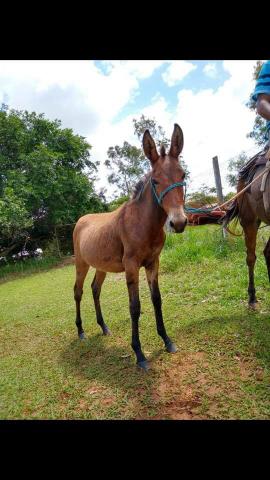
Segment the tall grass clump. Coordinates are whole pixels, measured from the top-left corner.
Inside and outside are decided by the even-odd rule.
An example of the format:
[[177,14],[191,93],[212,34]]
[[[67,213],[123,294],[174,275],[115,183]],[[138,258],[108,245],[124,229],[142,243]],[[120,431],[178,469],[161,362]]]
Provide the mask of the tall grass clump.
[[243,241],[243,237],[233,237],[229,235],[225,238],[223,237],[221,227],[217,227],[216,225],[209,225],[211,226],[187,227],[183,234],[179,234],[167,233],[165,245],[161,255],[161,267],[163,271],[171,272],[176,270],[181,266],[189,262],[201,263],[207,259],[214,259],[225,258],[237,252],[242,252],[244,247]]

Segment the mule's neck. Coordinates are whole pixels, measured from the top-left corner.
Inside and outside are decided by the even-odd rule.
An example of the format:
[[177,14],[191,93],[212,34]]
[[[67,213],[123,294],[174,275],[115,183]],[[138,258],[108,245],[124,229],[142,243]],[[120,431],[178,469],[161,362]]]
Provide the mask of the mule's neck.
[[142,192],[140,197],[137,201],[137,205],[139,206],[141,217],[142,222],[144,222],[144,227],[150,231],[154,233],[160,231],[164,227],[167,217],[167,215],[163,208],[159,206],[153,194],[151,186],[150,179],[145,186]]

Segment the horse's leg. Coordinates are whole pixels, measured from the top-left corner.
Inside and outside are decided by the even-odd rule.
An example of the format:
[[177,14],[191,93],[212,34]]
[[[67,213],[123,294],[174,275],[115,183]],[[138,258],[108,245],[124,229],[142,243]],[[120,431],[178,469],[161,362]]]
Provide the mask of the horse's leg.
[[254,223],[246,225],[242,224],[245,236],[246,252],[247,252],[246,261],[249,271],[249,284],[248,288],[249,302],[249,307],[254,308],[257,301],[256,296],[254,281],[254,268],[256,260],[256,253],[255,255],[256,247],[256,242],[258,227],[258,223],[255,221]]
[[80,260],[81,261],[76,261],[76,281],[74,287],[74,297],[76,304],[76,324],[78,331],[78,335],[81,340],[85,338],[84,331],[82,327],[82,323],[80,311],[80,304],[83,292],[83,286],[85,278],[89,269],[89,265],[88,265],[84,262]]
[[91,285],[94,302],[95,306],[97,322],[100,326],[102,330],[104,335],[110,335],[111,332],[105,323],[102,314],[99,300],[100,296],[101,288],[106,276],[106,272],[99,271],[97,270]]
[[144,370],[148,370],[148,363],[142,351],[139,336],[139,321],[140,313],[139,284],[139,270],[138,266],[135,261],[129,260],[125,262],[125,266],[126,280],[129,296],[129,304],[130,312],[132,323],[132,340],[131,345],[136,355],[137,361],[137,365]]
[[151,297],[155,312],[157,331],[163,340],[167,351],[170,353],[174,353],[178,350],[176,346],[167,335],[163,320],[162,309],[162,302],[159,288],[158,279],[159,259],[157,259],[150,265],[145,268],[148,284],[150,289]]
[[266,264],[268,272],[269,282],[270,280],[270,238],[269,238],[267,243],[265,247],[263,252],[265,257]]

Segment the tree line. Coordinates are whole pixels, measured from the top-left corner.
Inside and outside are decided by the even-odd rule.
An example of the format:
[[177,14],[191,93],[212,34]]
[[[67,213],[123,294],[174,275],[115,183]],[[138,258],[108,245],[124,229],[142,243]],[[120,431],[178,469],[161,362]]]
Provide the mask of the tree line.
[[[98,163],[91,158],[91,146],[84,137],[77,135],[70,128],[63,128],[60,120],[51,121],[45,118],[44,114],[10,109],[3,103],[0,112],[0,257],[8,258],[24,249],[33,253],[37,247],[45,248],[55,237],[58,228],[68,226],[72,227],[62,235],[61,248],[65,251],[72,251],[72,229],[79,217],[87,213],[114,210],[130,197],[136,183],[149,170],[149,164],[141,148],[124,141],[122,145],[115,145],[108,148],[105,164],[108,170],[108,182],[115,187],[114,198],[111,202],[107,202],[104,191],[97,192],[96,186]],[[134,134],[141,144],[144,131],[148,129],[156,141],[157,146],[169,146],[171,140],[166,137],[164,129],[153,119],[142,115],[133,121]],[[200,189],[188,196],[187,201],[192,205],[199,204],[204,205],[217,203],[215,189],[203,184]],[[231,186],[235,187],[238,169],[249,159],[243,151],[239,156],[231,160],[228,167],[229,171],[227,178]],[[258,146],[263,145],[265,132],[265,122],[256,114],[252,132],[247,135],[254,139]],[[190,179],[190,172],[182,157],[181,162],[186,174],[187,183]],[[262,61],[258,61],[253,73],[254,79],[258,76]],[[255,111],[255,106],[250,97],[247,107]]]

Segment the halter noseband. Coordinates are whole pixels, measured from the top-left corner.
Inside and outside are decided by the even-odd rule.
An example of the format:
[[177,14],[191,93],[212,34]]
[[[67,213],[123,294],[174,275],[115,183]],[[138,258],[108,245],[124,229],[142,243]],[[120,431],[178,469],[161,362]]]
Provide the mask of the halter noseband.
[[181,187],[186,186],[186,182],[178,182],[174,183],[161,192],[159,196],[158,195],[156,189],[155,183],[153,181],[152,177],[150,177],[151,188],[155,198],[159,206],[161,206],[164,196],[171,190],[177,187]]

